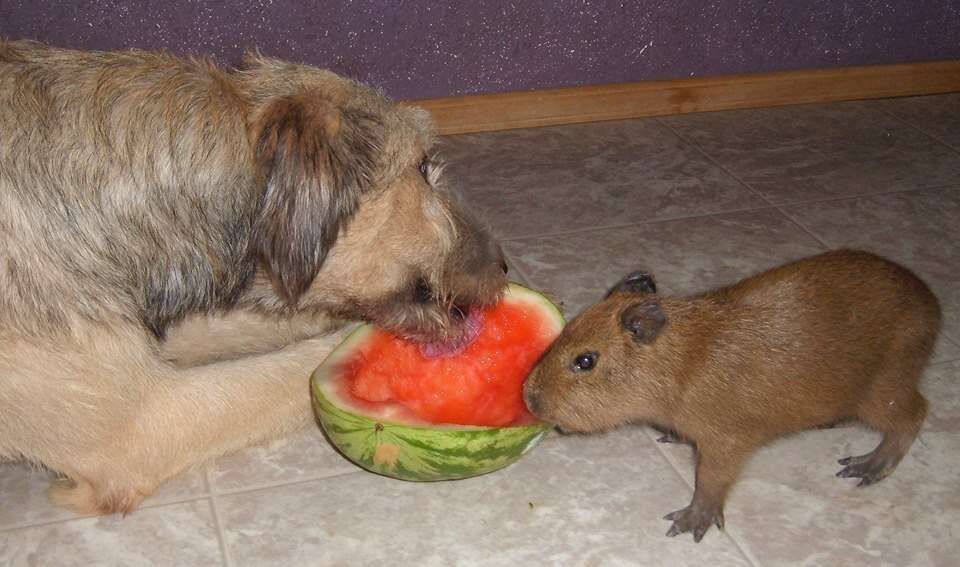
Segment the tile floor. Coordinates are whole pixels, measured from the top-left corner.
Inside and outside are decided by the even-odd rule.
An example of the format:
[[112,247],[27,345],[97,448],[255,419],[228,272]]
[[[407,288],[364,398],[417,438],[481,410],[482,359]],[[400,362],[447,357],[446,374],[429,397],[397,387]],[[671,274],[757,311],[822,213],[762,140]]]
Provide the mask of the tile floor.
[[459,136],[443,142],[450,174],[468,202],[502,239],[517,278],[551,292],[572,316],[635,266],[653,270],[664,292],[695,292],[830,247],[857,246],[888,255],[921,273],[940,296],[946,313],[944,334],[923,385],[932,409],[920,438],[894,475],[874,487],[854,490],[853,481],[834,478],[837,458],[871,449],[879,436],[856,426],[798,434],[757,453],[727,502],[727,532],[711,530],[699,545],[687,535],[668,540],[663,514],[688,504],[694,472],[689,447],[655,444],[653,432],[636,426],[593,437],[553,436],[513,468],[461,482],[422,485],[390,480],[359,471],[330,449],[316,430],[228,458],[177,479],[130,517],[78,518],[49,506],[44,497],[47,475],[15,464],[0,464],[0,565],[395,565],[438,566],[473,565],[768,565],[957,565],[960,549],[960,167],[960,94],[919,98],[740,111]]

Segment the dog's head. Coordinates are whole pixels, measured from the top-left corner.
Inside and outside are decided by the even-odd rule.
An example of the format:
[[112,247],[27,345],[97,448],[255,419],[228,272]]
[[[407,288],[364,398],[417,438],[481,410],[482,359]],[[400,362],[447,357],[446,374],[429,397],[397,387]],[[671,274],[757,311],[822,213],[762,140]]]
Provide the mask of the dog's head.
[[254,221],[251,251],[261,267],[257,280],[258,303],[270,309],[319,309],[339,317],[369,320],[402,335],[426,341],[451,339],[461,334],[466,316],[472,308],[494,302],[506,283],[506,268],[500,247],[458,203],[443,184],[442,167],[432,156],[433,134],[429,115],[421,109],[393,103],[375,91],[326,71],[255,56],[249,58],[244,76],[251,107],[249,134],[261,171],[264,190]]

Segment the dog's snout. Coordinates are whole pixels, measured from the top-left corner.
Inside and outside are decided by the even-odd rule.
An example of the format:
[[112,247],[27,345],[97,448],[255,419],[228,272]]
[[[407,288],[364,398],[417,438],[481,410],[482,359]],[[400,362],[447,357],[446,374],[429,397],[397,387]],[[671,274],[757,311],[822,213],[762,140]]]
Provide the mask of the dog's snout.
[[500,245],[495,245],[495,256],[503,273],[506,274],[509,272],[509,267],[506,261],[506,258],[502,248]]
[[425,304],[433,299],[433,292],[429,283],[423,278],[418,278],[415,284],[413,294],[413,299],[415,303]]
[[470,307],[465,307],[460,305],[454,304],[450,309],[450,314],[451,318],[455,321],[463,321],[466,317]]

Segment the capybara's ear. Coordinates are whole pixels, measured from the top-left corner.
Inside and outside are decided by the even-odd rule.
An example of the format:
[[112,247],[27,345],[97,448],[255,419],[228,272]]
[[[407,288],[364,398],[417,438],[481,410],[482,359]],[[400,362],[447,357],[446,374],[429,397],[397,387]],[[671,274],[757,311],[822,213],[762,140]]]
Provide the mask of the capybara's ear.
[[648,344],[654,342],[668,321],[660,304],[656,301],[645,301],[628,306],[621,314],[620,320],[622,325],[631,335],[635,343]]
[[606,293],[606,298],[617,292],[632,293],[638,294],[641,293],[656,293],[656,285],[651,274],[639,271],[634,271],[629,274]]
[[374,116],[357,110],[340,109],[319,97],[289,96],[266,102],[253,121],[251,138],[264,175],[265,185],[253,226],[252,250],[268,269],[281,296],[292,306],[313,281],[346,220],[354,213],[364,192],[374,180],[383,138],[382,125]]

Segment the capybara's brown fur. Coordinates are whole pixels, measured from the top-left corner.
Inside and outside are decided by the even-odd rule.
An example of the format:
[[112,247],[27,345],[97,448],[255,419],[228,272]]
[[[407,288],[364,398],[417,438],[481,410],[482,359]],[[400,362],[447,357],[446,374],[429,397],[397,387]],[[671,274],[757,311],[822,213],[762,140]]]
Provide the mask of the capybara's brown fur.
[[695,496],[689,506],[666,516],[674,522],[667,535],[691,531],[698,542],[712,523],[722,528],[724,499],[746,460],[759,446],[786,434],[854,418],[885,435],[877,448],[866,455],[844,458],[838,477],[860,477],[860,485],[869,485],[889,475],[908,451],[924,421],[927,403],[916,387],[932,353],[940,325],[940,309],[936,297],[918,277],[900,265],[863,251],[837,250],[794,262],[746,279],[734,285],[690,297],[659,296],[650,275],[631,273],[600,302],[571,322],[532,373],[525,386],[526,403],[535,414],[569,431],[592,432],[631,422],[646,423],[670,432],[664,440],[683,439],[695,444],[697,455]]

